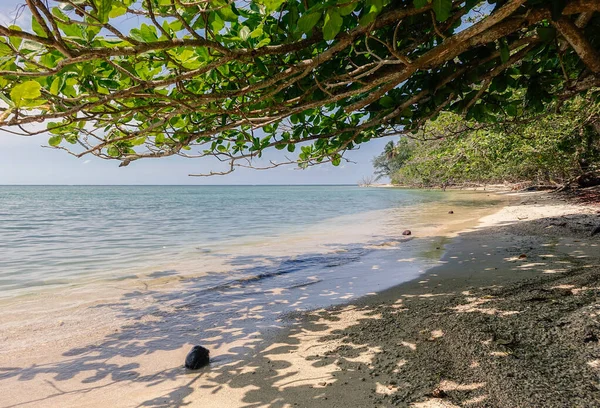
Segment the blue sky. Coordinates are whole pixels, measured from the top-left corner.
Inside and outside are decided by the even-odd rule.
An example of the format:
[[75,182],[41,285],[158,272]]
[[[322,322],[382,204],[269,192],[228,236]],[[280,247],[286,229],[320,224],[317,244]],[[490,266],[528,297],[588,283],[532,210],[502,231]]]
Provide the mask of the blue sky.
[[[356,163],[344,163],[338,167],[327,164],[303,170],[296,169],[293,165],[262,171],[247,169],[238,169],[228,176],[200,177],[188,177],[190,173],[206,173],[211,170],[223,170],[222,164],[202,159],[167,158],[142,160],[131,164],[127,167],[119,168],[117,161],[107,161],[92,156],[78,159],[62,151],[40,147],[47,142],[47,135],[26,138],[12,135],[0,130],[0,184],[246,184],[352,184],[373,173],[371,159],[382,151],[389,138],[375,140],[361,146],[359,150],[349,152],[346,157]],[[24,0],[2,0],[0,4],[0,24],[14,24],[17,7],[24,4]],[[284,161],[280,152],[274,151],[265,155],[265,159]],[[18,26],[29,25],[29,14],[22,14],[17,21]]]

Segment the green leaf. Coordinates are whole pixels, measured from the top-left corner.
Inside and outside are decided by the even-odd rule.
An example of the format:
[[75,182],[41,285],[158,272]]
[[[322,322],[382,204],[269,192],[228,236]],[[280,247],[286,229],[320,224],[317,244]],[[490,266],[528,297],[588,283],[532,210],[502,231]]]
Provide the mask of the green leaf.
[[413,0],[414,7],[417,9],[419,9],[424,7],[430,2],[427,0]]
[[321,18],[321,13],[315,12],[311,13],[305,14],[298,20],[298,28],[304,33],[310,33],[314,26],[318,23]]
[[38,82],[34,81],[28,81],[21,84],[15,86],[10,93],[11,99],[16,107],[21,107],[26,105],[33,100],[41,96],[41,86]]
[[[209,16],[209,23],[213,31],[216,33],[220,32],[225,26],[225,22],[223,20],[219,15],[215,13],[211,13]],[[197,19],[197,21],[202,21],[202,19]]]
[[269,37],[262,39],[256,46],[256,48],[260,48],[269,44],[270,44],[271,41]]
[[59,145],[62,142],[63,138],[64,137],[56,135],[49,138],[48,143],[50,146],[55,147]]
[[263,35],[264,34],[262,25],[258,27],[251,32],[250,38],[257,38]]
[[510,116],[514,117],[519,115],[522,112],[519,112],[519,111],[521,107],[519,103],[515,101],[507,105],[506,105],[505,109],[507,114]]
[[365,13],[360,19],[359,24],[362,26],[366,26],[372,23],[376,18],[382,10],[384,6],[384,0],[367,0],[366,2],[364,11]]
[[142,23],[139,29],[135,28],[130,31],[131,37],[139,41],[144,42],[152,42],[158,40],[156,28],[152,25],[153,26]]
[[343,23],[343,19],[335,8],[331,8],[327,10],[324,21],[323,32],[323,38],[326,40],[333,40],[340,31]]
[[262,0],[262,3],[266,8],[268,12],[271,12],[279,9],[281,6],[286,0]]
[[433,9],[435,13],[436,17],[438,21],[444,21],[448,19],[451,13],[452,9],[452,0],[433,0]]
[[13,54],[13,52],[11,48],[5,43],[4,42],[0,42],[0,57],[8,56]]
[[259,70],[268,75],[269,73],[268,69],[264,64],[259,58],[255,58],[254,61]]
[[[9,37],[9,41],[12,46],[17,49],[18,49],[22,42],[22,39],[18,37],[16,37],[12,36],[14,37]],[[20,27],[15,25],[12,25],[8,27],[9,29],[17,31],[22,31],[22,29]]]
[[387,108],[394,106],[394,100],[391,96],[387,95],[386,95],[379,100],[379,104],[384,107]]
[[250,27],[245,26],[241,28],[238,35],[244,41],[246,41],[250,36],[251,32],[249,28]]
[[108,22],[109,16],[111,12],[112,8],[112,0],[94,0],[96,6],[97,12],[97,17],[100,22],[104,23]]
[[112,157],[118,157],[120,156],[120,152],[118,148],[114,146],[110,146],[107,150],[107,154]]
[[368,13],[360,18],[359,23],[362,26],[366,26],[370,24],[374,21],[377,16],[377,14],[375,13]]
[[50,93],[53,95],[58,95],[64,85],[65,79],[61,76],[62,77],[57,77],[52,81],[50,89]]
[[[341,16],[345,16],[350,14],[356,9],[357,3],[353,2],[345,6],[341,7],[338,8],[338,11]],[[345,0],[339,0],[338,3],[346,3],[349,1]]]
[[231,22],[237,22],[238,20],[238,15],[236,14],[236,10],[234,5],[232,3],[231,5],[227,4],[225,5],[220,6],[217,11],[223,20]]
[[47,34],[46,33],[36,18],[32,16],[32,28],[35,34],[39,36],[40,37],[47,38]]
[[123,15],[127,13],[127,8],[121,5],[115,4],[112,7],[110,12],[108,16],[110,18],[116,18]]

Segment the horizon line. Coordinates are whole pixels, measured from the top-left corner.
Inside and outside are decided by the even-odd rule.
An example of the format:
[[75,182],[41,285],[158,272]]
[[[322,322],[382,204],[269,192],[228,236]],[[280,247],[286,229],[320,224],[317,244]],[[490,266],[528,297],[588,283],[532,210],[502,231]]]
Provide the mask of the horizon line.
[[138,186],[144,186],[151,187],[149,186],[162,187],[172,186],[189,187],[237,187],[246,186],[250,187],[273,186],[287,187],[300,186],[356,186],[360,183],[326,183],[324,184],[0,184],[0,187],[49,187],[53,186],[60,187],[73,187],[77,186],[86,187],[98,187],[121,186],[125,187]]

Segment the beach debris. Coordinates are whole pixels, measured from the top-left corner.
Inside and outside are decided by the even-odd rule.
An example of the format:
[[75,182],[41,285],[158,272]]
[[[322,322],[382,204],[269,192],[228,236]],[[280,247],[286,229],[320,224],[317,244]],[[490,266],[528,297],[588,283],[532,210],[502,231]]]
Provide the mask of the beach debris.
[[412,234],[413,233],[409,230],[406,230],[402,232],[402,235],[407,236]]
[[452,210],[448,211],[448,214],[454,214],[454,212],[455,211]]
[[593,236],[599,234],[600,234],[600,225],[599,225],[591,232],[591,236]]
[[205,366],[209,364],[210,360],[209,359],[209,350],[199,345],[193,347],[191,351],[188,354],[185,360],[185,368],[192,370],[196,370]]

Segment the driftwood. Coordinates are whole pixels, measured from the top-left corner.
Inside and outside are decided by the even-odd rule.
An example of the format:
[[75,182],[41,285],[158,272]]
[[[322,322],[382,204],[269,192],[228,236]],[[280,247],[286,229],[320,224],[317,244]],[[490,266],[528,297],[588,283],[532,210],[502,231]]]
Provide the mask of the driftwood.
[[561,192],[571,187],[572,183],[577,183],[578,187],[583,188],[593,187],[600,185],[600,176],[598,176],[596,172],[589,172],[577,176],[572,178],[567,181],[560,187],[553,192],[557,192],[555,193]]

